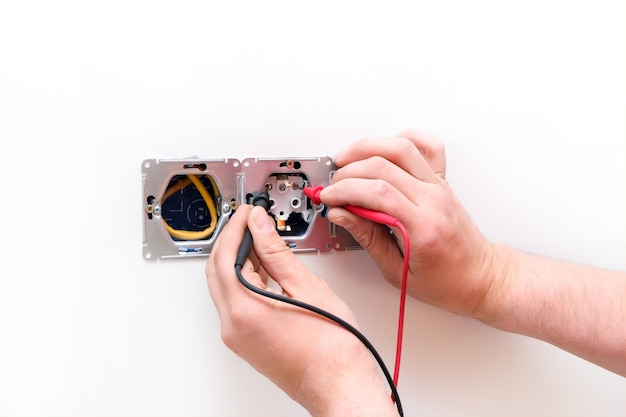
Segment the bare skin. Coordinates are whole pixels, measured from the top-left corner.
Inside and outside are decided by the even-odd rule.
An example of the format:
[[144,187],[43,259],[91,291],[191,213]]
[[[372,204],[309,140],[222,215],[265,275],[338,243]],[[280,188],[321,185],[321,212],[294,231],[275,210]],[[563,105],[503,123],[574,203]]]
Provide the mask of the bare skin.
[[[261,207],[241,206],[220,235],[206,268],[209,288],[221,320],[222,337],[225,344],[307,409],[314,416],[351,416],[368,415],[395,416],[397,412],[389,396],[388,388],[379,375],[378,369],[368,350],[351,334],[341,327],[301,309],[256,295],[243,287],[238,281],[234,272],[235,256],[247,225],[254,238],[254,252],[242,268],[243,275],[250,283],[267,290],[268,275],[275,279],[286,295],[320,307],[356,325],[356,320],[348,307],[322,280],[307,269],[285,244],[275,230],[275,224]],[[307,337],[302,337],[305,328]]]
[[[626,377],[626,274],[522,253],[506,246],[492,244],[481,234],[445,181],[446,163],[444,146],[438,140],[413,130],[405,130],[392,139],[363,139],[334,157],[339,169],[320,197],[330,207],[329,220],[348,229],[371,256],[387,280],[396,287],[401,283],[402,245],[382,226],[356,216],[340,207],[349,204],[385,212],[398,218],[408,230],[412,246],[408,287],[408,295],[443,309],[475,318],[499,329],[529,336],[548,342]],[[286,295],[320,306],[356,325],[355,319],[349,309],[322,280],[307,269],[285,245],[262,209],[241,206],[220,235],[207,264],[206,273],[210,291],[221,319],[223,339],[227,346],[275,383],[314,415],[397,415],[386,388],[370,355],[353,336],[336,326],[302,311],[252,294],[239,284],[233,270],[234,258],[247,224],[254,238],[254,252],[244,267],[244,277],[264,289],[269,275],[278,283]]]
[[[499,329],[529,336],[546,341],[626,377],[626,274],[527,254],[502,245],[494,245],[484,238],[455,197],[445,181],[445,152],[441,142],[413,130],[406,130],[390,141],[363,139],[335,157],[336,163],[342,167],[333,178],[333,185],[322,192],[321,199],[330,206],[359,205],[393,214],[403,222],[411,234],[412,256],[408,292],[415,298],[450,311],[476,318]],[[395,240],[379,226],[359,218],[340,208],[333,208],[329,213],[329,220],[347,228],[368,251],[384,275],[392,284],[399,286],[400,255]]]

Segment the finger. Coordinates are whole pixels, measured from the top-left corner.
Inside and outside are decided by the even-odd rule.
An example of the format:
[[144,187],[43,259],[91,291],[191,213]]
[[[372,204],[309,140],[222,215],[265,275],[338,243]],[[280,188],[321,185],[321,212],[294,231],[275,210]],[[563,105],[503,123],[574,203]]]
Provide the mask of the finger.
[[329,221],[347,229],[355,239],[368,253],[376,263],[383,275],[393,284],[399,286],[402,272],[403,256],[395,238],[390,233],[387,227],[362,218],[340,207],[334,207],[329,210],[328,215]]
[[254,249],[264,270],[278,283],[289,296],[297,298],[302,294],[310,293],[313,285],[320,279],[309,271],[293,253],[276,231],[274,220],[261,208],[254,207],[248,217],[248,226],[253,237]]
[[[219,237],[219,245],[215,245],[209,260],[211,267],[208,271],[207,280],[211,291],[221,295],[222,299],[217,302],[223,303],[237,303],[239,297],[243,294],[249,296],[248,292],[241,284],[237,278],[234,267],[236,256],[244,234],[247,224],[247,214],[251,211],[251,206],[247,205],[243,205],[238,208],[236,212],[229,221],[228,226],[223,229]],[[252,260],[248,257],[242,267],[242,274],[247,281],[256,286],[264,287],[264,284],[260,276],[254,272],[255,266]]]
[[378,139],[363,139],[354,143],[345,151],[335,155],[334,162],[341,167],[353,162],[376,156],[381,157],[396,165],[414,177],[427,182],[437,183],[439,179],[422,154],[411,140],[407,138],[393,138],[384,140]]
[[425,204],[430,201],[429,197],[433,191],[433,188],[438,186],[431,183],[424,182],[417,179],[410,174],[391,162],[384,158],[379,156],[375,156],[364,160],[353,162],[336,171],[331,182],[333,184],[345,179],[351,178],[378,179],[385,181],[398,190],[411,201],[416,204]]
[[267,279],[267,274],[265,274],[265,279],[259,272],[254,264],[249,257],[242,266],[241,271],[243,276],[247,282],[256,287],[262,289],[266,289]]
[[260,263],[260,261],[254,250],[253,248],[248,256],[248,261],[249,259],[252,264],[252,270],[260,274],[264,280],[262,281],[265,283],[267,282],[261,273],[262,267]]
[[415,205],[409,198],[385,180],[379,179],[346,178],[331,185],[323,189],[320,194],[321,200],[329,206],[334,207],[349,205],[361,207],[386,213],[397,218],[408,228],[412,228],[418,213],[416,212],[420,206]]
[[260,264],[256,272],[259,274],[262,280],[266,287],[267,287],[269,280],[272,279],[265,269]]
[[261,264],[256,253],[253,247],[248,258],[252,263],[253,267],[253,271],[257,273],[261,280],[261,284],[262,284],[261,288],[266,288],[268,282],[269,276]]
[[395,136],[409,139],[417,148],[424,157],[436,175],[444,179],[446,174],[446,163],[445,148],[443,142],[423,132],[413,129],[406,129]]
[[218,237],[213,247],[205,268],[206,277],[209,291],[220,316],[228,304],[226,295],[223,287],[228,280],[236,280],[233,267],[236,254],[241,237],[237,241],[237,236],[242,236],[245,228],[247,213],[251,208],[243,204],[231,218]]

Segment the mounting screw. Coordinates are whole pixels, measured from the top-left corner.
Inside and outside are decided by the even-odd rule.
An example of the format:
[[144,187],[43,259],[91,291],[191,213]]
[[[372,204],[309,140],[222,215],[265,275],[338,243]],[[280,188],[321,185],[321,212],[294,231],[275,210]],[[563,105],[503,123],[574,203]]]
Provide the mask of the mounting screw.
[[222,212],[225,214],[229,213],[231,210],[231,204],[227,203],[223,203],[222,208]]
[[145,209],[146,213],[151,214],[154,212],[154,206],[152,204],[148,204]]
[[154,205],[153,208],[153,213],[158,216],[161,214],[161,209],[160,205]]

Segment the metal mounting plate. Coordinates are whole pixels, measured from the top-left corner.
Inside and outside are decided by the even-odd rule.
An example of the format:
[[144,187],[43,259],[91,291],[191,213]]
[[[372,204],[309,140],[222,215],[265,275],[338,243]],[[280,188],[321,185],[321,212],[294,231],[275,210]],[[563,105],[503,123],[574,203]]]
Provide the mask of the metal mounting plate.
[[145,159],[142,164],[143,257],[148,260],[208,256],[219,234],[239,205],[245,204],[248,196],[258,191],[267,191],[273,204],[268,213],[275,219],[278,232],[294,251],[322,251],[359,248],[358,244],[347,231],[328,222],[325,216],[327,209],[324,205],[316,206],[302,192],[303,186],[327,186],[336,167],[330,157],[277,158],[247,158],[240,161],[232,158],[212,159],[194,158],[180,159]]

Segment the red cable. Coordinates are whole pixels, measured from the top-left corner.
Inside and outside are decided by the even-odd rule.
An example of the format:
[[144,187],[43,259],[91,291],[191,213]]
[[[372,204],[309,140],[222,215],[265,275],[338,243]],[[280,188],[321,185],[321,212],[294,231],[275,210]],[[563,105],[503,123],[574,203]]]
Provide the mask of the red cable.
[[[344,208],[354,214],[372,221],[389,226],[398,228],[403,236],[404,246],[404,256],[401,287],[397,337],[396,356],[393,380],[396,388],[398,384],[401,357],[404,323],[405,307],[408,273],[410,257],[410,243],[407,230],[401,222],[396,218],[385,213],[351,205],[345,205]],[[321,204],[320,194],[323,188],[321,185],[316,187],[305,187],[303,190],[304,194],[308,196],[314,204]]]

